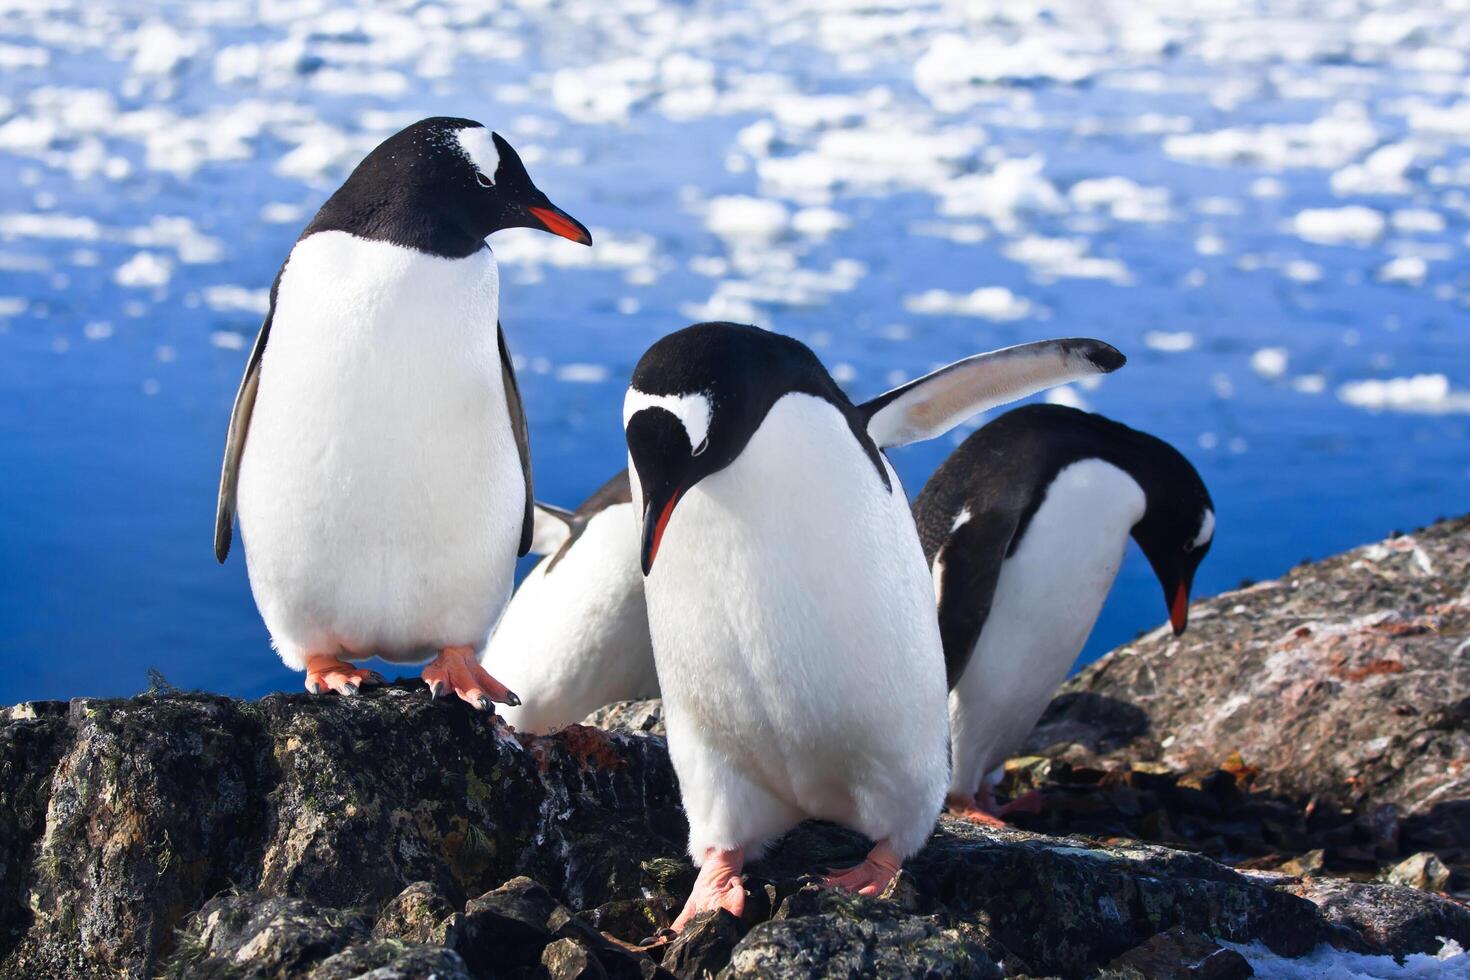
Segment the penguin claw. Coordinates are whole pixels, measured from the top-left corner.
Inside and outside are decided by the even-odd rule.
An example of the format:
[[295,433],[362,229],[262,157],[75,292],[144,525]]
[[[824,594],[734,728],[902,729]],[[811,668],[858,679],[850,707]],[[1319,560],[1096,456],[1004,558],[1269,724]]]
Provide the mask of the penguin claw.
[[423,669],[423,678],[430,686],[431,693],[440,692],[446,697],[451,691],[472,707],[484,711],[493,712],[493,702],[499,701],[514,706],[520,703],[520,699],[493,677],[477,662],[474,649],[468,646],[444,648],[436,659]]
[[307,674],[304,688],[311,694],[318,695],[333,691],[342,696],[355,696],[363,684],[370,683],[376,672],[363,668],[357,668],[335,656],[315,654],[307,656]]

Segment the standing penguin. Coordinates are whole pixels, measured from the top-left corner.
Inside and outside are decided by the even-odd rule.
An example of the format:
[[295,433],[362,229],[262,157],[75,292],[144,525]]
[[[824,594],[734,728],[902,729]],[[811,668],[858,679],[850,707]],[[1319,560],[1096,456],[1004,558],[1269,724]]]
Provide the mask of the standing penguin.
[[938,435],[981,410],[1057,383],[1116,369],[1124,358],[1108,345],[1083,339],[1029,344],[960,361],[859,406],[849,401],[810,349],[793,339],[748,326],[707,322],[657,341],[636,366],[623,408],[634,506],[641,515],[640,555],[668,741],[690,827],[689,848],[700,874],[675,927],[680,930],[696,913],[721,906],[738,915],[745,902],[740,870],[773,838],[810,816],[858,829],[877,843],[861,865],[827,879],[831,885],[878,894],[927,838],[943,801],[948,771],[943,654],[928,571],[902,486],[881,450]]
[[537,503],[532,551],[546,556],[519,585],[481,660],[484,666],[523,697],[520,705],[501,712],[507,721],[524,731],[544,733],[578,721],[597,708],[614,701],[659,696],[640,569],[638,528],[626,471],[621,471],[572,512]]
[[530,547],[532,490],[525,417],[498,317],[499,273],[485,236],[510,226],[540,228],[587,245],[591,235],[535,188],[517,154],[502,137],[467,119],[429,118],[390,137],[368,155],[307,225],[273,282],[270,307],[248,361],[229,425],[218,502],[214,550],[222,563],[228,553],[237,504],[252,590],[275,647],[286,665],[305,672],[308,691],[351,694],[379,677],[349,662],[376,655],[395,662],[433,661],[422,672],[434,697],[451,691],[481,710],[516,698],[474,659],[509,596],[516,556]]
[[958,813],[983,823],[1002,823],[991,789],[997,769],[1021,746],[1084,645],[1119,568],[1129,535],[1137,541],[1161,582],[1175,635],[1184,632],[1194,573],[1212,544],[1215,522],[1212,501],[1194,466],[1166,442],[1103,417],[1062,406],[1037,404],[1009,411],[969,436],[930,478],[914,504],[914,515],[934,580],[950,695],[952,775],[948,804]]

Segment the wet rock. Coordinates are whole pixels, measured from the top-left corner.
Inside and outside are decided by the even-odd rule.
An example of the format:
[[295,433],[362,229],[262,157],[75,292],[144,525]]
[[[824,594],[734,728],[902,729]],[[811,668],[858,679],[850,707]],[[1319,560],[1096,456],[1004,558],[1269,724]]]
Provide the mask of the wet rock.
[[1464,638],[1470,630],[1470,517],[1461,517],[1289,571],[1283,578],[1204,600],[1193,609],[1189,631],[1178,640],[1164,627],[1105,656],[1068,683],[1028,742],[1030,751],[1075,760],[1160,761],[1176,771],[1210,770],[1236,752],[1262,790],[1364,813],[1386,803],[1397,807],[1398,822],[1376,813],[1380,833],[1370,833],[1369,858],[1411,850],[1463,849],[1470,836],[1470,736],[1464,692],[1470,657]]
[[1444,939],[1454,940],[1463,948],[1470,948],[1470,911],[1459,903],[1412,888],[1392,885],[1359,883],[1324,877],[1310,877],[1281,887],[1285,890],[1314,902],[1327,922],[1343,927],[1343,934],[1362,944],[1367,951],[1397,956],[1413,953],[1438,953]]
[[667,948],[662,959],[662,966],[682,980],[711,980],[729,963],[733,949],[746,932],[739,918],[722,909],[697,916]]
[[599,709],[585,718],[583,724],[603,729],[650,734],[662,737],[665,733],[662,712],[662,703],[660,699],[615,702]]
[[1222,946],[1205,936],[1189,933],[1181,928],[1158,934],[1109,963],[1097,976],[1096,980],[1244,980],[1254,975],[1254,970],[1240,953]]
[[1396,865],[1387,872],[1384,878],[1388,883],[1434,892],[1445,892],[1451,879],[1451,872],[1432,852],[1421,852],[1408,858]]

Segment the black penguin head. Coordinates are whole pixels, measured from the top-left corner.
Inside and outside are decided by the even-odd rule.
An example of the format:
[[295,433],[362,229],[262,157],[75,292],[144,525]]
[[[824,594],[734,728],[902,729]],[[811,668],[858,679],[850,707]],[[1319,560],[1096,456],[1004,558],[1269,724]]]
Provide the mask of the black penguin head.
[[363,160],[306,231],[343,230],[365,238],[389,241],[438,255],[461,257],[479,250],[488,235],[507,228],[528,227],[543,230],[589,246],[592,239],[585,226],[553,204],[532,182],[518,154],[500,135],[469,119],[434,117],[417,122],[384,141]]
[[1132,469],[1134,477],[1144,489],[1146,498],[1145,515],[1131,531],[1161,583],[1175,636],[1182,634],[1187,626],[1190,594],[1196,571],[1213,543],[1215,518],[1212,500],[1199,474],[1185,457],[1167,443],[1149,436],[1143,456]]
[[740,455],[773,405],[785,394],[800,392],[824,398],[853,419],[857,413],[812,351],[797,340],[754,327],[727,323],[702,323],[674,332],[654,344],[637,363],[625,401],[624,422],[631,463],[636,473],[643,501],[641,562],[645,576],[651,570],[662,536],[680,499],[700,481],[732,464]]

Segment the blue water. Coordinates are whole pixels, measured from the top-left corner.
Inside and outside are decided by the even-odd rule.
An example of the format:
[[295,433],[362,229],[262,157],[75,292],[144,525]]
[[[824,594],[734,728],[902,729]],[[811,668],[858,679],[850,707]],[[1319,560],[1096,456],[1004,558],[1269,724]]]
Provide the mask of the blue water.
[[[651,4],[621,13],[581,0],[554,8],[405,4],[387,24],[344,4],[276,8],[265,23],[245,4],[80,4],[0,12],[0,507],[0,701],[138,692],[156,667],[175,685],[250,696],[301,684],[271,653],[237,552],[219,568],[210,548],[218,465],[229,406],[260,315],[206,292],[216,286],[264,290],[302,225],[368,145],[419,115],[469,115],[497,128],[521,149],[539,186],[595,230],[607,266],[576,267],[567,242],[507,243],[501,310],[529,411],[538,496],[570,507],[623,464],[619,409],[628,371],[653,339],[688,322],[724,281],[762,285],[748,306],[758,322],[809,341],[857,398],[978,350],[1054,335],[1096,335],[1130,355],[1125,370],[1073,398],[1177,444],[1200,468],[1220,511],[1216,543],[1196,582],[1199,596],[1465,509],[1470,498],[1470,266],[1470,126],[1412,108],[1454,109],[1470,77],[1426,3],[1420,32],[1366,31],[1349,4],[1304,35],[1291,19],[1247,5],[1205,21],[1159,8],[1172,41],[1144,51],[1103,42],[1148,11],[1121,3],[1101,28],[1086,4],[1062,5],[1027,22],[955,15],[944,7],[832,9],[760,2],[722,8]],[[915,60],[948,33],[1041,37],[1090,65],[1080,80],[1058,70],[1001,79],[973,99],[941,104],[914,83]],[[761,165],[822,150],[824,135],[866,127],[897,134],[975,129],[969,148],[937,156],[914,143],[913,162],[842,160],[853,174],[802,192],[771,179]],[[1319,121],[1348,104],[1369,130],[1346,147],[1325,128],[1294,155],[1269,150],[1206,163],[1166,143],[1168,136],[1244,128],[1261,147],[1263,127]],[[824,238],[785,228],[752,236],[708,230],[701,200],[737,194],[835,210],[849,224]],[[1162,594],[1133,549],[1083,656],[1084,662],[1164,621]],[[962,217],[940,214],[945,186],[1027,156],[1045,159],[1033,204]],[[1053,276],[1006,255],[1035,238],[1084,240],[1087,255],[1123,263],[1126,281]],[[904,299],[934,288],[961,295],[981,286],[1003,286],[1030,308],[1013,320],[914,312]],[[1068,195],[1078,180],[1116,176],[1166,191],[1165,214],[1134,221]],[[1368,206],[1386,225],[1362,244],[1307,242],[1291,226],[1303,209]],[[1402,140],[1414,148],[1397,188],[1336,192],[1331,176]],[[1442,374],[1450,389],[1368,406],[1344,384]],[[911,495],[963,434],[892,454]],[[840,288],[803,286],[790,269],[828,273],[844,259],[863,264]],[[805,97],[851,95],[859,104],[801,123]],[[322,164],[281,165],[300,144],[341,136]],[[1422,257],[1423,278],[1380,282],[1387,262]],[[923,233],[934,221],[980,229],[978,243]],[[620,58],[623,68],[578,89],[579,71]],[[135,29],[164,15],[173,26],[137,48]],[[1260,349],[1285,349],[1284,370],[1251,364]],[[766,121],[777,135],[764,143],[740,132]],[[585,93],[618,95],[611,106],[581,107]],[[189,225],[147,231],[156,216],[189,219]],[[1225,30],[1242,30],[1253,42],[1219,46]],[[684,55],[707,64],[688,83]]]

